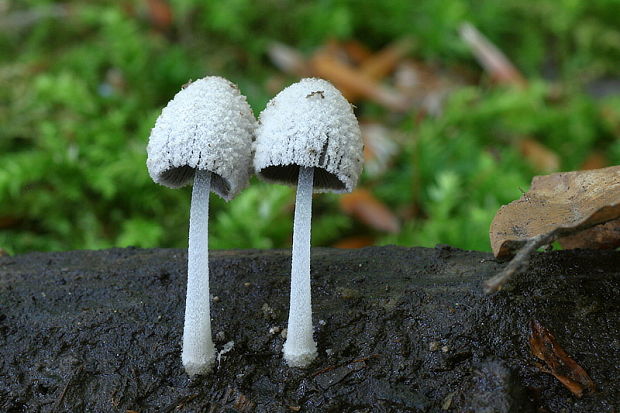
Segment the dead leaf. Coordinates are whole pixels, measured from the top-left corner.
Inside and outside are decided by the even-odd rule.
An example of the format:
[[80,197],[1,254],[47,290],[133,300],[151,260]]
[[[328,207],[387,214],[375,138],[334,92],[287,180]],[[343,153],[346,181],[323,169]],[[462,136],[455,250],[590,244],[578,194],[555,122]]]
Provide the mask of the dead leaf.
[[583,368],[577,364],[559,344],[551,332],[539,322],[535,320],[530,323],[531,333],[529,340],[530,348],[534,355],[545,362],[551,374],[555,377],[577,397],[581,397],[586,392],[593,392],[595,389],[595,384]]
[[470,23],[464,23],[459,30],[461,38],[469,46],[481,65],[489,74],[494,81],[503,84],[511,84],[519,86],[523,86],[527,83],[524,78],[501,50],[500,50]]
[[558,155],[545,146],[535,140],[527,138],[529,139],[523,139],[519,141],[519,150],[530,164],[537,169],[547,173],[553,172],[558,170],[560,166],[560,159]]
[[609,162],[606,156],[602,152],[595,151],[590,154],[583,163],[580,168],[582,170],[600,169],[608,166]]
[[357,64],[360,64],[370,57],[372,53],[367,47],[358,41],[354,40],[350,40],[343,43],[342,47],[344,50],[350,57],[353,62]]
[[272,43],[268,48],[268,54],[274,64],[285,73],[301,77],[317,76],[332,82],[350,102],[354,102],[361,98],[369,99],[394,111],[403,112],[409,109],[412,105],[411,99],[393,88],[379,83],[379,81],[392,72],[404,57],[413,48],[413,41],[408,38],[404,38],[388,45],[376,54],[372,54],[365,46],[358,42],[352,41],[344,43],[334,40],[328,41],[322,48],[318,49],[310,59],[306,59],[300,52],[295,49],[280,43]]
[[173,20],[173,16],[171,8],[169,3],[165,0],[147,0],[148,10],[149,17],[153,26],[159,30],[165,30],[169,29],[172,24]]
[[343,211],[355,217],[365,224],[376,230],[392,233],[397,233],[400,229],[400,225],[396,216],[392,213],[388,207],[376,198],[367,189],[358,189],[350,193],[343,195],[340,199],[340,205]]
[[342,61],[327,49],[321,49],[315,53],[311,61],[313,71],[314,75],[331,81],[343,94],[350,101],[354,101],[355,96],[362,96],[378,103],[394,111],[401,112],[406,111],[410,106],[409,100],[394,89],[379,84],[374,80],[354,67]]
[[534,177],[530,190],[518,200],[500,208],[491,225],[490,236],[492,250],[496,257],[510,257],[522,246],[534,237],[544,235],[548,242],[620,218],[620,165],[596,170],[559,173]]
[[614,249],[620,247],[620,220],[615,220],[585,230],[569,236],[558,239],[558,241],[563,249],[574,249],[578,248],[587,249]]
[[20,219],[16,217],[8,216],[0,216],[0,228],[10,228],[18,226],[20,223]]
[[343,239],[339,241],[333,245],[334,248],[347,249],[354,249],[361,248],[369,246],[374,245],[374,239],[370,237],[364,236],[359,236],[355,237],[351,237]]
[[491,246],[495,257],[514,257],[504,269],[484,283],[485,292],[490,293],[499,290],[514,275],[527,269],[530,257],[539,247],[547,245],[556,240],[620,218],[620,166],[594,170],[560,173],[534,177],[530,191],[524,194],[520,199],[500,208],[493,220],[490,230]]
[[[352,67],[359,71],[360,74],[368,78],[377,82],[381,80],[394,71],[399,62],[410,52],[413,47],[413,41],[409,38],[403,38],[388,45],[378,52],[374,54],[367,50],[368,54],[364,56],[363,60],[359,60],[352,56],[344,44],[335,44],[331,41],[326,48],[332,56],[337,56],[342,62],[352,63]],[[351,91],[347,91],[347,98],[352,101],[357,100],[360,96],[359,92]],[[346,56],[341,55],[344,51]]]
[[398,63],[412,50],[414,43],[411,38],[404,38],[390,44],[378,52],[366,58],[360,68],[361,72],[372,79],[379,80],[393,72]]

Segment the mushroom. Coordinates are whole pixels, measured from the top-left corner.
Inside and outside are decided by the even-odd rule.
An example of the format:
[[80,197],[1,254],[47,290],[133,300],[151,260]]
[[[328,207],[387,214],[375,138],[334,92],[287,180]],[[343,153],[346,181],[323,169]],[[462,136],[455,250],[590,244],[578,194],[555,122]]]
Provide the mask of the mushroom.
[[286,88],[270,101],[260,116],[257,132],[254,165],[256,174],[265,181],[297,186],[293,236],[290,306],[287,337],[283,350],[285,360],[291,367],[304,367],[313,361],[317,354],[317,348],[313,338],[311,299],[310,262],[312,192],[349,192],[355,187],[362,168],[363,146],[358,123],[350,104],[332,84],[325,80],[313,78],[307,78]]
[[216,356],[211,334],[208,255],[208,215],[209,195],[211,191],[228,201],[247,185],[251,171],[252,143],[257,122],[245,97],[241,95],[236,85],[220,77],[209,76],[191,83],[178,92],[162,111],[151,132],[147,149],[148,156],[147,163],[149,174],[155,182],[168,187],[178,188],[194,182],[190,212],[187,291],[183,337],[182,362],[187,373],[191,376],[209,372]]

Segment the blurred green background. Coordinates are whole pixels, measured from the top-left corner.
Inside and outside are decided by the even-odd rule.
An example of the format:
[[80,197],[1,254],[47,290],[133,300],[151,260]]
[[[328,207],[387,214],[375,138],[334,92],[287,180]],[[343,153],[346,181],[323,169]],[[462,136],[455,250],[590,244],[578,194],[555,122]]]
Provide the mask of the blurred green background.
[[[237,83],[257,114],[279,89],[299,79],[276,68],[268,54],[273,41],[285,43],[307,58],[332,41],[355,41],[374,52],[406,36],[415,44],[402,61],[422,67],[430,80],[422,82],[441,98],[433,111],[420,105],[396,114],[371,99],[358,99],[356,112],[362,121],[381,126],[376,150],[389,149],[383,165],[367,168],[360,185],[369,194],[343,202],[339,196],[327,194],[314,197],[313,246],[387,244],[432,246],[439,242],[467,249],[489,250],[488,229],[495,212],[502,205],[520,197],[535,174],[620,164],[620,5],[617,0],[582,1],[576,0],[416,0],[354,1],[232,0],[224,1],[180,0],[90,1],[0,0],[0,248],[11,254],[38,251],[105,248],[115,246],[186,247],[191,189],[173,190],[152,183],[145,166],[147,137],[161,109],[188,80],[218,74]],[[253,178],[251,186],[230,203],[211,197],[210,248],[273,248],[290,246],[294,197],[293,188],[265,184]],[[523,86],[494,82],[459,35],[460,25],[470,21],[506,54],[528,82]],[[542,162],[522,144],[533,141],[545,148]],[[394,77],[389,76],[380,81],[394,89]]]

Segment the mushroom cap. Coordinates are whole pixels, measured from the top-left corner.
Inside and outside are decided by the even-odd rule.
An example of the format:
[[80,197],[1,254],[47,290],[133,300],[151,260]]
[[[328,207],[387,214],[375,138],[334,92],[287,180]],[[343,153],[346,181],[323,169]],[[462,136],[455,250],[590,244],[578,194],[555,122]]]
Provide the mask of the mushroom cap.
[[291,185],[296,185],[300,166],[315,168],[313,187],[316,192],[350,192],[355,186],[362,169],[363,147],[359,125],[350,104],[330,82],[322,79],[307,78],[286,88],[271,100],[261,114],[257,131],[254,165],[256,174],[263,180]]
[[252,143],[256,125],[256,120],[248,103],[235,84],[221,77],[209,76],[192,83],[178,92],[162,111],[151,132],[147,149],[147,165],[150,176],[156,183],[173,188],[179,188],[192,182],[196,169],[207,170],[212,173],[211,190],[226,200],[230,200],[247,185],[251,173]]

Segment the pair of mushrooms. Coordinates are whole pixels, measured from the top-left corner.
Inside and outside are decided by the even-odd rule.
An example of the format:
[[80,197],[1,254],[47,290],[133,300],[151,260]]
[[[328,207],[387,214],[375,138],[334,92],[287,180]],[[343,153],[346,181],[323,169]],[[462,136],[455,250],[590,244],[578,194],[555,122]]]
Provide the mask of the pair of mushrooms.
[[310,241],[312,192],[350,192],[356,184],[362,167],[362,145],[359,126],[351,106],[335,87],[325,80],[310,78],[289,86],[270,101],[257,122],[245,98],[234,84],[220,77],[207,77],[192,83],[177,93],[163,110],[152,130],[147,149],[149,174],[155,182],[173,188],[178,188],[193,182],[190,218],[188,260],[188,277],[182,357],[184,368],[190,376],[209,372],[216,356],[211,334],[209,291],[208,246],[208,215],[209,195],[211,191],[228,201],[246,186],[253,171],[263,180],[297,186],[293,241],[290,305],[287,338],[283,349],[284,357],[289,366],[305,367],[318,355],[313,337],[310,285]]

